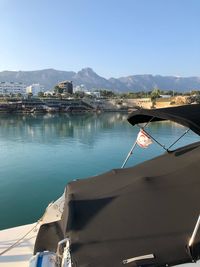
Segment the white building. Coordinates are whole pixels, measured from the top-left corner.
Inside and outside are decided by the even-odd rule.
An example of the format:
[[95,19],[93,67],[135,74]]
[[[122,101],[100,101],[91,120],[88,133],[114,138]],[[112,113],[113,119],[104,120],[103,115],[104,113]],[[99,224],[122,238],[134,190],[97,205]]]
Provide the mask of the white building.
[[100,96],[100,92],[96,91],[86,91],[85,94],[88,95],[92,96],[96,98],[100,98],[101,94]]
[[18,82],[20,83],[14,82],[0,82],[0,94],[6,95],[9,94],[17,94],[19,93],[23,95],[24,93],[25,95],[26,90],[26,86],[25,84]]
[[27,95],[28,93],[32,93],[34,95],[38,95],[39,92],[44,92],[44,87],[39,84],[33,84],[27,87],[26,86],[26,91]]
[[74,88],[74,92],[86,92],[87,90],[87,89],[84,84],[80,84],[82,85],[78,85]]

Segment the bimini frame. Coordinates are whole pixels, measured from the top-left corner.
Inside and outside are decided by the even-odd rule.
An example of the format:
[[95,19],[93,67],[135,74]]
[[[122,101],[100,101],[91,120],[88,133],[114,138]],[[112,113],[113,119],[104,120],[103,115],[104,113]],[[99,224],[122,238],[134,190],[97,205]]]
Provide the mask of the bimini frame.
[[[144,129],[148,126],[148,125],[154,118],[153,116],[150,121],[145,124],[144,126],[140,126],[139,124],[137,125],[139,128],[141,130],[151,139],[160,146],[167,152],[171,152],[170,148],[171,148],[181,139],[190,131],[190,128],[189,128],[176,140],[167,148],[157,140],[150,134]],[[124,168],[131,155],[133,154],[133,150],[134,150],[137,144],[137,137],[136,139],[128,154],[121,167],[122,168]]]

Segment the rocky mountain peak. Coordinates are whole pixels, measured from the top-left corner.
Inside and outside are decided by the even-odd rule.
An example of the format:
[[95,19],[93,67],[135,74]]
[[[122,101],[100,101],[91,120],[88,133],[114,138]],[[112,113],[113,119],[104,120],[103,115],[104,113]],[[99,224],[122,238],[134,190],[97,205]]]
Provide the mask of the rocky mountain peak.
[[93,69],[88,67],[86,68],[81,69],[79,72],[78,71],[76,75],[79,76],[89,76],[87,77],[94,76],[98,76],[93,70]]

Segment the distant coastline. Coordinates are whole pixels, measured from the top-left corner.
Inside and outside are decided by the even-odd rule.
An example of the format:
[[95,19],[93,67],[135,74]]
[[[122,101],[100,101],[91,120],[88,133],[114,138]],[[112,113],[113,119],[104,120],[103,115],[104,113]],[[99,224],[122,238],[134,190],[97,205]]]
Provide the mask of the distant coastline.
[[116,103],[112,103],[112,100],[106,99],[97,100],[79,99],[66,99],[46,98],[42,99],[37,97],[24,99],[16,98],[5,97],[0,99],[0,113],[54,113],[58,112],[77,113],[98,112],[96,113],[105,112],[116,112],[114,111],[123,112],[128,112],[129,106],[125,105],[117,105]]
[[109,97],[93,98],[85,97],[81,98],[69,97],[62,97],[61,95],[58,97],[38,97],[34,96],[20,97],[16,97],[8,96],[0,97],[0,113],[54,113],[58,112],[77,113],[98,112],[96,113],[105,112],[127,112],[127,113],[136,108],[161,108],[195,103],[199,103],[199,96],[182,95],[157,97],[156,98],[152,97],[129,98],[117,97]]

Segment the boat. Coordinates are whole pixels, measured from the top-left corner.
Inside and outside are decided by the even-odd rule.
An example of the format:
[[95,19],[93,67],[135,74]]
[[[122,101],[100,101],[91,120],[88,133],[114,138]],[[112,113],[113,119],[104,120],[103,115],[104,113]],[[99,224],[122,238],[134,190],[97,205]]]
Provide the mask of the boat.
[[[134,147],[138,144],[138,137],[121,167],[96,176],[81,180],[75,180],[68,183],[61,198],[49,205],[43,217],[37,222],[33,224],[0,231],[0,266],[19,266],[42,267],[46,266],[61,267],[121,267],[154,266],[158,267],[165,266],[172,266],[195,263],[199,265],[200,251],[200,151],[200,141],[172,150],[173,146],[191,130],[200,136],[200,104],[149,110],[145,109],[136,110],[128,115],[128,122],[139,128],[139,134],[145,135],[147,140],[151,140],[162,146],[166,153],[133,167],[124,168],[128,159],[132,154]],[[174,122],[187,127],[183,134],[168,147],[161,145],[148,131],[149,123],[167,120]]]

